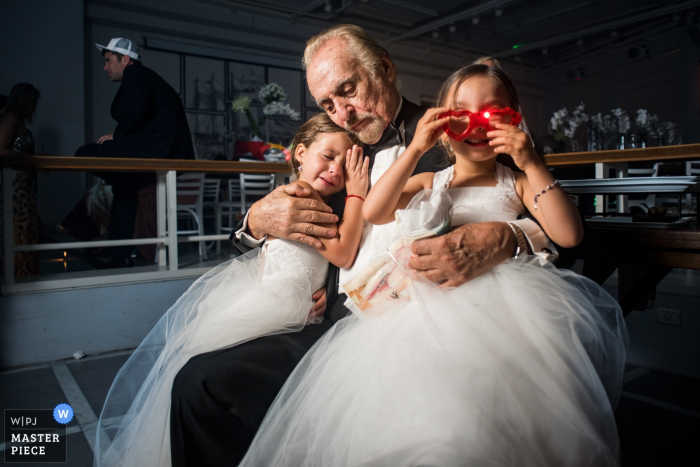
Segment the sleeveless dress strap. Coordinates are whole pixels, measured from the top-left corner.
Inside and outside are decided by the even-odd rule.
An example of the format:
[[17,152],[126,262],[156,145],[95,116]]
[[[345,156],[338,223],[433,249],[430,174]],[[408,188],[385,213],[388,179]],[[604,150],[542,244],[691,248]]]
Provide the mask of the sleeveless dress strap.
[[450,166],[445,169],[434,174],[433,183],[433,190],[444,189],[444,190],[448,189],[450,184],[453,179],[454,175],[454,166]]
[[496,175],[498,195],[506,199],[511,199],[509,200],[520,202],[520,200],[517,194],[515,176],[513,172],[510,168],[497,163],[496,166]]

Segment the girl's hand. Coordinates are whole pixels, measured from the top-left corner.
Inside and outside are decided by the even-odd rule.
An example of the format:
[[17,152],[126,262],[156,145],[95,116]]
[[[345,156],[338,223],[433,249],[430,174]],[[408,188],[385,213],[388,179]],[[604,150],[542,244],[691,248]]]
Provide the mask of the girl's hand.
[[543,166],[543,163],[536,153],[528,135],[517,127],[510,125],[497,122],[494,126],[498,129],[486,133],[488,138],[494,138],[489,141],[490,146],[494,147],[494,152],[507,154],[511,156],[518,167],[525,172],[535,167]]
[[369,177],[368,173],[369,167],[369,157],[362,157],[363,151],[361,147],[353,145],[352,149],[349,149],[345,161],[345,176],[346,190],[348,195],[356,195],[366,199],[369,185]]
[[450,107],[430,108],[418,122],[416,131],[412,141],[410,147],[414,149],[417,154],[422,155],[433,147],[439,138],[444,132],[442,126],[452,118],[448,116],[441,119],[435,119],[441,114],[450,110]]

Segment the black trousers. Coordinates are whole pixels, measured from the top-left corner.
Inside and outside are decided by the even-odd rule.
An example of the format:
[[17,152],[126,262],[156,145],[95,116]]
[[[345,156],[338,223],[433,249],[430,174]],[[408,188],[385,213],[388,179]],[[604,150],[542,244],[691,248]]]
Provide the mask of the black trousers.
[[[150,173],[102,172],[93,172],[94,175],[103,179],[112,186],[113,199],[110,214],[110,224],[108,234],[108,240],[132,239],[136,220],[136,215],[138,204],[138,192],[147,186],[155,183],[155,175]],[[114,150],[113,141],[107,141],[100,145],[93,142],[76,150],[76,157],[125,157]],[[127,258],[133,248],[129,246],[112,247],[112,253],[115,259],[119,261]]]
[[[191,358],[179,372],[174,381],[171,398],[171,451],[173,467],[206,467],[235,466],[242,460],[273,401],[298,363],[312,346],[332,325],[333,321],[326,319],[320,324],[308,326],[299,332],[262,337],[231,348],[206,353]],[[340,318],[349,312],[343,305],[345,296],[341,295],[332,309],[326,312],[327,317]]]

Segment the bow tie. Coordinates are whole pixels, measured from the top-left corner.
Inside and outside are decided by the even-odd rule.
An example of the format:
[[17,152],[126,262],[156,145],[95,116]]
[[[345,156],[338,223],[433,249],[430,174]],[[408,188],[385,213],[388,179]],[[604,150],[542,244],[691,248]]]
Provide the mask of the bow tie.
[[369,146],[370,151],[375,154],[383,149],[403,144],[403,138],[395,123],[391,123],[384,131],[381,138],[376,144]]

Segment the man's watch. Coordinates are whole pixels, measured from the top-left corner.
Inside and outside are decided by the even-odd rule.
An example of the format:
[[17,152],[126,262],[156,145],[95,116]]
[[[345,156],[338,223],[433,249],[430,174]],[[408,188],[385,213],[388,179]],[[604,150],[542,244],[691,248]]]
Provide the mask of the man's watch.
[[512,258],[516,258],[523,254],[532,254],[529,243],[526,238],[524,233],[519,226],[514,224],[508,223],[508,224],[514,233],[516,238],[516,248]]

